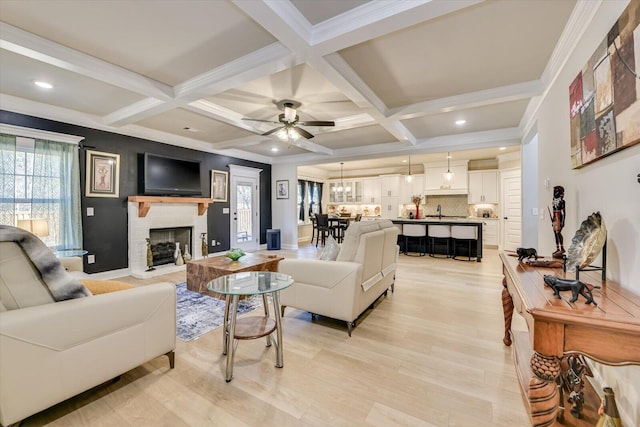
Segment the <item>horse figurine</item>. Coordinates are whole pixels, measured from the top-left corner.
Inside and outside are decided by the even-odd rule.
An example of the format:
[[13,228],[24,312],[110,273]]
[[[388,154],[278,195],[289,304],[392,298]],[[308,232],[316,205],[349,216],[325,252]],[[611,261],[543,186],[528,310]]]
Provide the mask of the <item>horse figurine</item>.
[[578,280],[572,280],[564,279],[549,275],[544,275],[544,281],[547,286],[551,287],[557,300],[561,298],[558,292],[568,290],[572,290],[572,297],[569,302],[575,302],[578,298],[578,294],[583,296],[586,300],[586,304],[592,303],[596,306],[598,305],[593,298],[590,288]]

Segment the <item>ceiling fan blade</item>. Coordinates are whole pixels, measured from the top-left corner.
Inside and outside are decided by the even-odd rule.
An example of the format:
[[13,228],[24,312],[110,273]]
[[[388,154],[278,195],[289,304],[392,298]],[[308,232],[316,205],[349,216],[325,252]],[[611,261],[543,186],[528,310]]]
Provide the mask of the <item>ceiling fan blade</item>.
[[277,122],[270,120],[266,120],[247,118],[241,118],[241,120],[250,121],[261,122],[266,123],[279,124],[279,122]]
[[270,130],[262,134],[262,136],[267,136],[272,134],[280,130],[280,129],[284,129],[284,126],[280,127],[278,127]]
[[299,125],[308,126],[335,126],[335,122],[331,121],[306,121],[302,122],[298,122],[297,124]]
[[299,127],[295,126],[294,127],[295,131],[299,133],[302,136],[307,139],[310,139],[314,137],[314,135]]

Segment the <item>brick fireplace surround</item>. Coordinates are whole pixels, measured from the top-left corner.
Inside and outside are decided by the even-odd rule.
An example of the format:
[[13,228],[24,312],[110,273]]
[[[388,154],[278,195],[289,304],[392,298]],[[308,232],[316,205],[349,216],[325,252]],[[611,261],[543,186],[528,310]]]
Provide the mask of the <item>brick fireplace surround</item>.
[[183,270],[185,266],[177,266],[170,264],[159,266],[153,271],[147,272],[146,256],[147,252],[146,240],[149,236],[149,230],[157,228],[186,227],[193,227],[192,242],[190,249],[193,260],[201,259],[200,240],[201,233],[207,233],[207,216],[205,211],[202,215],[198,215],[198,205],[193,203],[154,203],[144,217],[139,217],[139,203],[129,201],[128,206],[128,235],[129,251],[128,258],[130,275],[137,278],[147,278],[175,271]]

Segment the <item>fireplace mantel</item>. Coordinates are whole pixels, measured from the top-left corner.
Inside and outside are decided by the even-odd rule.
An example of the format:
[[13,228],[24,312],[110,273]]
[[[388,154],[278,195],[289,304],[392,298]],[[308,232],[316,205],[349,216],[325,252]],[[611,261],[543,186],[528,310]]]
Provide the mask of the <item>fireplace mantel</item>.
[[138,211],[138,217],[145,217],[149,211],[152,203],[188,203],[197,204],[198,212],[198,216],[202,216],[207,210],[209,205],[213,200],[210,198],[182,197],[151,196],[150,196],[128,196],[128,202],[134,202],[139,204]]

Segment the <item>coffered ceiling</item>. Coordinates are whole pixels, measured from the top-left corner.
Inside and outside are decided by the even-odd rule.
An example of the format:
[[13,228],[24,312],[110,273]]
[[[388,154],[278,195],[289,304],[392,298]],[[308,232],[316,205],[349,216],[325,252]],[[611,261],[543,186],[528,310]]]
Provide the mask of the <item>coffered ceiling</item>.
[[[384,1],[338,0],[170,0],[158,1],[0,0],[0,108],[9,110],[218,153],[270,163],[315,164],[518,145],[530,125],[531,113],[571,48],[574,36],[597,10],[600,2],[568,0],[430,0]],[[277,121],[280,111],[275,103],[285,99],[297,100],[300,120],[335,120],[336,127],[303,127],[316,137],[285,143],[272,136],[260,135],[278,125],[244,120],[248,118]],[[54,88],[46,90],[33,85],[37,80],[50,82]],[[464,118],[464,126],[453,123]]]

